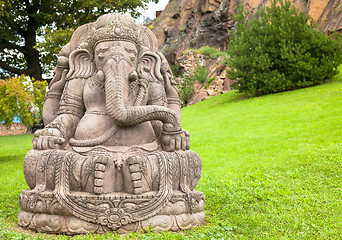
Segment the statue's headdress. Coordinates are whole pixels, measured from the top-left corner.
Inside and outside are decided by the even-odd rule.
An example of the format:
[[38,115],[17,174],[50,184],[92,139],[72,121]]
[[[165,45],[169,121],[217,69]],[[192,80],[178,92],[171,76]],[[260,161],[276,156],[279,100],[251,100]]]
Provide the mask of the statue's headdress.
[[88,49],[93,50],[97,43],[105,41],[117,40],[121,40],[130,41],[136,44],[143,51],[148,50],[146,51],[157,52],[158,50],[157,39],[153,32],[149,29],[141,25],[136,24],[130,17],[119,13],[109,13],[99,17],[96,22],[89,23],[81,26],[76,29],[70,40],[70,44],[65,51],[67,51],[68,55],[73,51],[77,49]]
[[142,34],[145,30],[143,26],[137,24],[128,16],[116,13],[111,13],[109,14],[105,14],[98,18],[93,27],[93,32],[91,32],[88,41],[88,45],[90,49],[94,49],[98,43],[106,41],[128,41],[134,43],[139,49],[143,43]]

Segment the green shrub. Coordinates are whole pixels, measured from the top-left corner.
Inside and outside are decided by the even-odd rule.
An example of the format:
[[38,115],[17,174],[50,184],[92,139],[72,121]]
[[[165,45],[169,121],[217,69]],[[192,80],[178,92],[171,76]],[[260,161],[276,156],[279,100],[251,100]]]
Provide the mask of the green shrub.
[[[188,102],[194,93],[194,83],[196,79],[202,83],[204,83],[208,75],[208,71],[206,67],[204,66],[197,65],[197,66],[193,74],[193,76],[185,76],[181,77],[181,81],[177,83],[177,87],[179,90],[179,95],[181,102],[182,107],[184,107]],[[177,67],[173,67],[172,69],[174,72],[174,74],[178,72],[179,74]]]
[[221,51],[219,49],[212,47],[208,46],[204,46],[202,47],[194,50],[196,53],[207,56],[214,59],[219,58],[217,57],[223,56],[223,57],[227,55],[227,52]]
[[6,127],[10,127],[15,117],[19,117],[22,122],[25,126],[32,125],[34,121],[38,121],[39,116],[41,116],[43,105],[43,101],[46,90],[47,82],[43,81],[38,81],[30,78],[22,74],[21,76],[14,78],[5,79],[5,80],[0,79],[0,122],[3,121]]
[[196,69],[195,69],[193,77],[195,81],[196,80],[197,80],[201,82],[202,83],[204,83],[205,82],[207,77],[209,73],[208,74],[208,69],[204,66],[197,65]]
[[175,65],[171,65],[171,68],[173,75],[179,79],[177,82],[177,87],[179,91],[179,97],[181,101],[181,105],[182,107],[186,106],[186,105],[191,97],[194,93],[194,81],[195,81],[194,77],[190,76],[184,76],[184,72],[182,68],[177,64],[173,64]]
[[184,107],[188,102],[191,97],[194,93],[194,78],[189,76],[185,76],[180,82],[177,83],[177,87],[179,90],[179,95],[181,102],[181,106]]
[[242,3],[238,8],[237,13],[234,17],[236,23],[235,28],[235,32],[231,38],[228,51],[229,59],[227,63],[230,68],[227,72],[230,79],[236,80],[235,89],[250,96],[256,96],[307,87],[319,84],[323,82],[337,73],[337,67],[342,61],[342,54],[341,50],[342,46],[341,38],[336,36],[335,40],[318,31],[314,25],[312,19],[303,12],[298,10],[287,0],[272,0],[270,7],[261,7],[252,19],[248,20],[250,13],[249,11],[244,11]]
[[209,87],[213,80],[215,80],[216,76],[212,76],[214,77],[211,77],[205,85],[205,89],[207,89]]
[[178,64],[174,64],[170,66],[171,68],[171,70],[173,74],[175,77],[179,77],[182,76],[183,72],[183,71],[179,65]]

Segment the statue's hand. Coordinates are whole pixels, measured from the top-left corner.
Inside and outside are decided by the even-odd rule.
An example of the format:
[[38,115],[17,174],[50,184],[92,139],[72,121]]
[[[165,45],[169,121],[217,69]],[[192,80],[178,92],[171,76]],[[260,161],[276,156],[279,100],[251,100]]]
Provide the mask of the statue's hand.
[[35,149],[41,150],[50,149],[59,149],[60,147],[65,141],[61,133],[58,129],[54,128],[45,128],[40,130],[39,130],[34,133],[34,137],[32,141],[34,150]]
[[164,130],[161,136],[161,144],[164,151],[186,150],[188,150],[190,149],[190,145],[189,132],[188,132],[184,130],[179,130],[181,131],[173,132],[165,132]]

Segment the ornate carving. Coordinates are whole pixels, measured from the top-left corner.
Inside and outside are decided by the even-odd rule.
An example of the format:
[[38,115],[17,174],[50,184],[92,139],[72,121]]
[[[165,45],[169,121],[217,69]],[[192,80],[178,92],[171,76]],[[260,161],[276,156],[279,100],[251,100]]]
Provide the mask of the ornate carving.
[[[22,210],[18,217],[20,226],[38,231],[52,233],[81,234],[90,232],[99,233],[114,231],[121,233],[144,230],[151,226],[158,230],[169,230],[176,231],[200,225],[203,221],[205,200],[203,194],[194,190],[200,179],[202,168],[201,161],[198,155],[190,150],[189,133],[181,129],[179,100],[172,74],[165,58],[156,48],[156,38],[147,28],[137,25],[128,17],[118,14],[108,14],[99,18],[96,22],[85,25],[76,30],[69,44],[62,49],[55,71],[55,75],[44,103],[44,121],[49,123],[45,128],[35,133],[33,144],[34,149],[27,154],[24,161],[24,175],[31,190],[23,190],[20,196],[20,206]],[[53,99],[57,99],[61,96],[57,106]]]

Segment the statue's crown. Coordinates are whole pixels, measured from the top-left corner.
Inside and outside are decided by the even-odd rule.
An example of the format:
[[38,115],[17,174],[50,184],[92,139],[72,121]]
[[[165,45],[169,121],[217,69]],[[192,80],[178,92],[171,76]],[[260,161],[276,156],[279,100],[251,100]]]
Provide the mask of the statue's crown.
[[110,13],[100,16],[95,23],[93,31],[89,37],[88,42],[90,48],[94,49],[98,43],[106,41],[129,41],[139,46],[142,44],[141,30],[142,30],[141,26],[137,24],[128,16],[122,14],[116,13]]

